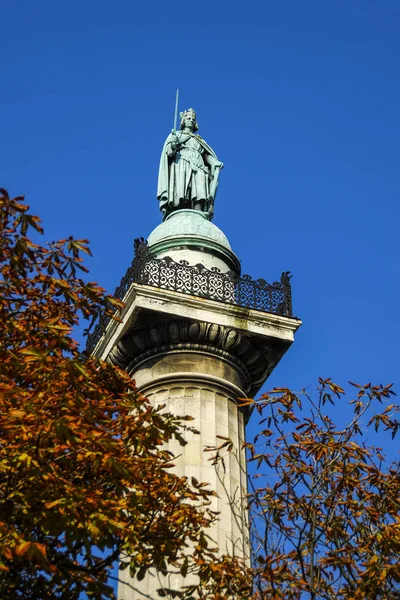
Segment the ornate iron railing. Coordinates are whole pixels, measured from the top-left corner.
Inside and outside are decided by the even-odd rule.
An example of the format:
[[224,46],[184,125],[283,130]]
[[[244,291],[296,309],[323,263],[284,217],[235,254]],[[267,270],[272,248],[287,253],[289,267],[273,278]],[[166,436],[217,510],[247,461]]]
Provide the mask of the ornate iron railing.
[[[188,262],[183,260],[177,262],[168,257],[161,259],[154,258],[149,249],[147,243],[143,238],[135,239],[135,256],[131,264],[114,293],[114,297],[123,300],[133,282],[145,285],[192,295],[270,313],[292,317],[292,298],[289,272],[283,272],[280,281],[269,284],[263,279],[253,280],[248,274],[240,277],[233,272],[222,273],[218,268],[207,269],[201,264],[190,266]],[[99,320],[93,332],[88,335],[87,350],[92,351],[104,332],[110,320],[109,316],[102,315]]]

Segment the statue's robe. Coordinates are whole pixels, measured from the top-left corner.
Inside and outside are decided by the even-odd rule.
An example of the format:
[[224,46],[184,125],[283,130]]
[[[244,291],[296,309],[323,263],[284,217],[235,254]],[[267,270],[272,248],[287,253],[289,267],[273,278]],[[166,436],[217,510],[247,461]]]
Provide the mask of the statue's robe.
[[204,202],[204,209],[206,210],[210,195],[211,167],[204,159],[205,154],[211,155],[217,162],[216,154],[201,137],[195,134],[191,134],[189,139],[181,146],[179,151],[173,156],[169,156],[172,142],[187,134],[180,131],[175,134],[170,134],[166,140],[161,155],[159,171],[157,197],[160,203],[160,208],[168,212],[168,208],[193,208],[194,202]]

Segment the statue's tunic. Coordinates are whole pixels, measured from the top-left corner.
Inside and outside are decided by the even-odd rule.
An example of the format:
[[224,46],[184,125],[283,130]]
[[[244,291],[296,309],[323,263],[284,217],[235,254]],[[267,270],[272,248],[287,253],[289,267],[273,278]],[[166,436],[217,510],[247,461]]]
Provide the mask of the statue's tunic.
[[206,155],[210,155],[217,160],[215,153],[200,136],[191,134],[189,138],[179,149],[175,154],[171,147],[172,142],[183,137],[187,137],[187,133],[177,132],[169,135],[164,145],[161,156],[159,172],[157,197],[160,202],[160,208],[164,209],[181,207],[186,208],[192,208],[194,202],[208,201],[210,194],[211,170],[209,164],[204,160]]

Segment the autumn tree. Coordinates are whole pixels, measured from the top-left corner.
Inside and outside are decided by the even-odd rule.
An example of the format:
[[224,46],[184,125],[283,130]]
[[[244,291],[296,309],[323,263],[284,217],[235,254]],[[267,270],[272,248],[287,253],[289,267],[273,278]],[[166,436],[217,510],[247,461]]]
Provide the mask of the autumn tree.
[[[0,325],[2,332],[0,343],[0,597],[39,600],[62,598],[73,600],[84,596],[98,599],[115,597],[109,579],[113,563],[123,555],[123,565],[140,580],[151,566],[163,573],[171,566],[182,573],[198,574],[198,597],[221,600],[248,596],[249,589],[240,565],[226,558],[216,558],[206,534],[207,528],[217,517],[209,510],[208,501],[213,493],[205,484],[179,477],[170,472],[171,456],[162,446],[173,437],[182,440],[182,430],[190,427],[189,418],[181,419],[153,408],[137,391],[125,372],[82,353],[71,332],[84,319],[90,320],[100,312],[112,315],[121,305],[97,285],[82,279],[78,272],[86,271],[80,255],[89,252],[87,241],[70,238],[42,246],[28,238],[28,229],[33,228],[37,237],[42,231],[39,219],[31,215],[22,197],[11,199],[3,189],[0,195]],[[172,597],[191,598],[194,590],[185,590]]]
[[[250,509],[253,527],[254,567],[254,600],[269,599],[357,599],[379,600],[400,598],[400,467],[398,461],[389,462],[381,449],[373,445],[374,431],[388,435],[389,441],[394,440],[400,424],[396,416],[400,408],[392,402],[392,386],[352,385],[347,406],[345,390],[328,379],[320,379],[316,398],[306,392],[294,393],[287,389],[276,389],[262,396],[260,400],[252,403],[261,415],[260,430],[253,443],[246,444],[257,472],[251,477]],[[339,426],[337,422],[349,409],[349,424]]]

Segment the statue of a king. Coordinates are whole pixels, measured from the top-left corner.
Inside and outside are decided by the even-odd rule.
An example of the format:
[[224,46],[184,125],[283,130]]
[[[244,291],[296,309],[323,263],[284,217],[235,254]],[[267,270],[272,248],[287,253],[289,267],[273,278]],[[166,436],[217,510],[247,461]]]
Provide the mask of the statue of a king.
[[202,211],[211,220],[214,210],[214,202],[218,184],[219,173],[223,166],[212,149],[200,136],[195,133],[198,129],[195,111],[191,108],[180,114],[180,131],[173,131],[167,138],[164,144],[161,156],[159,171],[157,196],[164,219],[172,212],[179,209],[192,209]]

